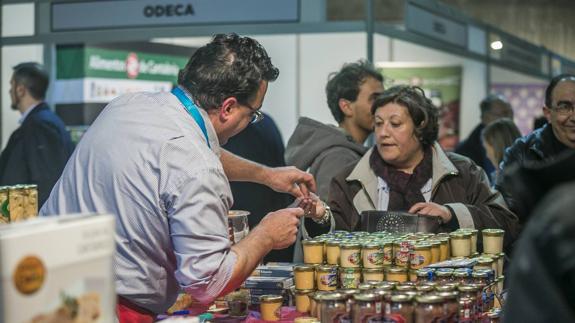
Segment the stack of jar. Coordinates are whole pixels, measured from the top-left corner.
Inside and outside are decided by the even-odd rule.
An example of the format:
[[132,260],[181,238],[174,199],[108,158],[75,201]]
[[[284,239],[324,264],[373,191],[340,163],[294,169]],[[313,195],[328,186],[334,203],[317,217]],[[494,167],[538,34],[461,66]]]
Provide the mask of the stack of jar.
[[14,186],[0,186],[0,224],[4,223],[21,221],[29,218],[36,217],[38,213],[38,200],[37,185],[18,185]]

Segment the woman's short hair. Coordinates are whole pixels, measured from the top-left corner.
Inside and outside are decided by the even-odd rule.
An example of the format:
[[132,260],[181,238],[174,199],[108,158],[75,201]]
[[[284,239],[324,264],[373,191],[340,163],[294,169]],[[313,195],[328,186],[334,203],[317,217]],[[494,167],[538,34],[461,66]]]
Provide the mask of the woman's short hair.
[[482,132],[482,140],[490,145],[493,149],[494,157],[497,163],[501,163],[506,148],[512,145],[517,138],[521,137],[521,134],[518,128],[512,120],[508,118],[502,118],[491,123],[484,128]]
[[423,147],[429,147],[437,140],[439,128],[438,119],[438,108],[434,106],[430,99],[425,96],[424,92],[421,88],[416,86],[398,85],[387,89],[376,98],[372,106],[372,114],[375,114],[377,109],[389,103],[395,103],[407,108],[409,114],[415,125],[415,133]]

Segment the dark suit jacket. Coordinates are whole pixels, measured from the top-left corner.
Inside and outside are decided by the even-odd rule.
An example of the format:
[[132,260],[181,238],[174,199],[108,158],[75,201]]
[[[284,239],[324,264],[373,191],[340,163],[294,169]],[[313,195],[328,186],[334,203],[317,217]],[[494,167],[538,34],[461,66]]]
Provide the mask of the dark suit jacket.
[[0,156],[0,185],[33,184],[38,184],[38,203],[40,208],[48,197],[52,188],[60,176],[67,161],[73,150],[73,145],[69,134],[60,118],[55,115],[45,103],[41,104],[33,109],[18,129],[12,133],[6,147]]
[[479,124],[472,132],[467,139],[461,142],[456,148],[455,153],[465,156],[473,160],[475,164],[483,168],[486,173],[491,179],[491,175],[495,169],[499,165],[492,165],[488,158],[485,150],[482,143],[481,134],[484,127],[482,124]]

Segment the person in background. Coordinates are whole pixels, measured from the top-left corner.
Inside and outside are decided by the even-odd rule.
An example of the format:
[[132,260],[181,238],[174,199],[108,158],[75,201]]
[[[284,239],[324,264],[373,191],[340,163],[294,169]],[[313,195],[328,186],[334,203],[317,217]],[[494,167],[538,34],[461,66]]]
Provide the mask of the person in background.
[[383,77],[368,61],[359,61],[354,63],[344,64],[340,71],[330,74],[326,88],[327,104],[338,126],[329,125],[304,117],[300,118],[299,122],[286,147],[286,161],[288,165],[293,165],[302,170],[308,170],[315,178],[318,189],[317,193],[321,199],[327,200],[329,187],[332,178],[345,166],[358,160],[367,150],[363,143],[373,131],[373,119],[370,111],[374,98],[383,91]]
[[60,118],[52,112],[48,105],[44,102],[49,84],[49,75],[40,64],[30,62],[18,64],[13,68],[13,72],[10,82],[10,90],[11,108],[20,112],[21,116],[19,121],[20,125],[11,135],[6,147],[0,155],[0,185],[33,184],[38,185],[38,206],[42,205],[48,197],[52,188],[60,176],[74,148],[69,134]]
[[395,86],[384,91],[373,103],[375,146],[362,157],[357,164],[346,167],[333,180],[330,189],[329,204],[336,222],[336,229],[355,231],[362,230],[360,212],[369,210],[400,211],[429,216],[437,216],[441,218],[441,231],[451,231],[461,228],[475,228],[479,230],[487,228],[498,228],[506,230],[504,246],[510,246],[515,237],[517,218],[505,206],[499,193],[491,190],[485,172],[468,158],[457,154],[444,152],[437,142],[438,132],[438,119],[437,110],[419,87],[405,86]]
[[[286,166],[284,159],[284,144],[280,133],[273,119],[268,115],[264,113],[264,117],[260,122],[251,124],[237,135],[233,137],[222,147],[228,151],[246,159],[271,167],[281,167]],[[249,227],[252,229],[257,226],[264,216],[270,212],[283,208],[293,202],[291,195],[277,192],[264,185],[247,182],[231,182],[230,186],[232,191],[234,203],[232,208],[238,210],[245,210],[251,212],[248,217]],[[264,257],[264,262],[290,262],[293,257],[293,244],[285,249],[273,250]]]
[[575,149],[575,75],[569,74],[562,74],[552,78],[545,92],[545,105],[542,109],[548,123],[541,128],[535,130],[530,134],[519,139],[510,147],[506,150],[501,165],[501,171],[505,176],[500,176],[495,186],[503,195],[508,205],[518,216],[521,223],[525,223],[530,210],[520,210],[509,186],[505,174],[509,168],[511,175],[513,167],[520,167],[529,162],[545,160],[551,162],[562,152]]
[[506,148],[512,145],[517,138],[521,137],[521,134],[518,128],[511,119],[504,118],[494,121],[485,127],[482,132],[482,142],[488,158],[493,165],[495,165],[495,171],[490,177],[495,181],[499,173],[499,165],[501,162]]
[[[238,157],[220,147],[249,124],[261,121],[261,110],[269,83],[277,79],[279,71],[272,63],[265,49],[253,39],[232,34],[218,34],[205,46],[196,50],[178,77],[178,86],[170,92],[151,93],[147,92],[124,94],[108,104],[83,136],[49,198],[40,211],[42,216],[81,212],[110,213],[116,217],[115,283],[118,300],[116,311],[120,322],[153,322],[157,314],[165,312],[175,301],[180,291],[186,292],[200,303],[207,304],[239,287],[270,250],[286,248],[295,241],[300,217],[305,213],[317,219],[324,218],[326,211],[323,205],[309,199],[308,188],[315,189],[312,176],[293,167],[270,168]],[[246,237],[232,247],[228,233],[228,213],[233,203],[229,181],[255,181],[279,191],[288,192],[303,200],[301,206],[268,213]]]
[[480,105],[481,117],[481,123],[477,125],[468,137],[458,145],[454,152],[467,157],[474,161],[477,165],[483,168],[487,174],[492,174],[495,170],[496,165],[493,165],[487,156],[485,149],[481,141],[481,133],[486,126],[495,121],[502,118],[506,118],[513,119],[513,111],[508,101],[503,97],[499,95],[489,95],[481,101]]

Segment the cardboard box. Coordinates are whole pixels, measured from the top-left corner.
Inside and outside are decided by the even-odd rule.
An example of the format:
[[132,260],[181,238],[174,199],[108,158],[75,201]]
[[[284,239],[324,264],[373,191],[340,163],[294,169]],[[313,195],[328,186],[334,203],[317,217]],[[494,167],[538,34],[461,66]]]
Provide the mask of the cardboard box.
[[68,215],[55,217],[46,217],[0,226],[0,323],[107,322],[115,322],[115,294],[113,270],[113,255],[115,250],[114,235],[114,218],[109,215]]

